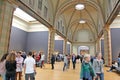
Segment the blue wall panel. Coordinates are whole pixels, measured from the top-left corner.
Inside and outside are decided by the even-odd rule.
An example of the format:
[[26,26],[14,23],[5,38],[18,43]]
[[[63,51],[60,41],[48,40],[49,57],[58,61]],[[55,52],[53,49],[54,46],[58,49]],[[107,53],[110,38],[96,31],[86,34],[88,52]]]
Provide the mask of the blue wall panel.
[[67,53],[70,54],[71,54],[70,51],[70,44],[67,44]]
[[120,35],[119,37],[120,33],[120,28],[112,28],[111,31],[111,43],[112,47],[111,45],[112,49],[112,56],[113,60],[117,60],[119,52],[120,52]]
[[24,31],[15,27],[12,27],[11,30],[10,39],[9,46],[9,50],[13,50],[20,51],[21,50],[26,51],[26,44],[27,36],[27,32]]
[[58,53],[63,53],[63,40],[55,40],[54,46],[54,50],[60,52]]
[[48,47],[48,35],[49,35],[48,31],[42,31],[40,32],[29,32],[28,34],[27,41],[27,45],[26,50],[27,52],[31,50],[34,50],[38,52],[38,51],[43,50],[46,56],[47,59]]
[[22,50],[28,52],[29,51],[33,51],[34,50],[38,52],[41,50],[43,50],[46,56],[47,59],[48,47],[48,38],[49,34],[48,31],[33,32],[26,32],[18,28],[14,27],[12,27],[11,32],[10,39],[9,50],[14,50],[18,51]]

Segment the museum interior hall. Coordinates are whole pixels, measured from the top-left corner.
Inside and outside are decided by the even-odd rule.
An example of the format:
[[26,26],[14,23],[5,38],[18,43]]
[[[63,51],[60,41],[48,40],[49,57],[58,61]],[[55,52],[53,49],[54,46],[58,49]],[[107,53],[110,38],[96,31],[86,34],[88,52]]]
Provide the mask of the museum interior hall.
[[[86,58],[85,54],[86,55],[90,55],[90,61],[92,66],[92,60],[97,59],[97,53],[101,53],[101,58],[103,61],[103,71],[105,80],[120,80],[120,35],[119,37],[120,31],[120,0],[0,0],[0,80],[11,80],[7,79],[4,79],[1,73],[3,68],[1,66],[2,62],[2,58],[4,54],[9,53],[5,60],[6,62],[4,66],[7,71],[6,65],[8,57],[11,53],[15,53],[15,61],[17,58],[19,51],[21,55],[24,58],[22,62],[22,72],[20,76],[22,78],[16,77],[16,79],[10,79],[13,80],[27,80],[25,70],[24,72],[25,66],[25,62],[30,52],[32,52],[32,56],[35,61],[35,72],[34,79],[28,79],[31,80],[85,80],[81,78],[81,70],[82,65]],[[112,71],[107,71],[113,66],[113,62],[117,62],[119,66]],[[55,60],[54,65],[54,69],[51,61],[54,55]],[[73,59],[75,55],[75,69]],[[95,80],[93,79],[84,79],[87,80]],[[44,62],[40,59],[44,58]],[[66,66],[65,72],[63,68]],[[16,61],[16,68],[18,65]],[[8,74],[6,70],[5,75]],[[40,66],[44,63],[43,67]],[[23,55],[26,55],[25,59]],[[103,80],[102,78],[98,80]],[[17,76],[17,71],[16,74]]]

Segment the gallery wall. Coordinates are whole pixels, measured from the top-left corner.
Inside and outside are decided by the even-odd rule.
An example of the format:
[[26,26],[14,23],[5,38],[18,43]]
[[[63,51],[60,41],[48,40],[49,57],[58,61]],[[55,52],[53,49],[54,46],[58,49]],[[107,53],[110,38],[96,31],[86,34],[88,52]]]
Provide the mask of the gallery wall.
[[54,50],[60,52],[58,53],[63,53],[63,40],[55,40],[54,43]]
[[26,51],[26,42],[28,33],[27,32],[15,27],[12,27],[11,30],[10,41],[9,46],[9,50],[14,50],[18,51],[23,50],[21,51]]
[[44,31],[34,32],[27,32],[18,28],[14,27],[11,28],[10,42],[9,46],[9,50],[13,50],[20,51],[20,50],[28,52],[29,51],[33,51],[34,50],[38,52],[41,50],[43,50],[47,58],[48,48],[48,33],[49,35],[48,31]]
[[111,28],[111,42],[112,48],[111,46],[112,50],[112,56],[113,60],[117,60],[118,56],[118,55],[120,52],[120,37],[119,36],[120,32],[120,28]]

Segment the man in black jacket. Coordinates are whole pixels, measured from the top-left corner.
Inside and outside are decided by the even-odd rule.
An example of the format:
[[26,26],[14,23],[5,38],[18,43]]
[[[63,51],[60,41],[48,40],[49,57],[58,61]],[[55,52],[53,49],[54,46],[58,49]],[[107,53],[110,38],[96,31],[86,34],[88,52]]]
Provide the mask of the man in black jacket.
[[76,61],[76,55],[74,54],[73,53],[72,57],[73,69],[75,69]]
[[52,53],[51,59],[51,63],[52,69],[54,69],[55,57]]

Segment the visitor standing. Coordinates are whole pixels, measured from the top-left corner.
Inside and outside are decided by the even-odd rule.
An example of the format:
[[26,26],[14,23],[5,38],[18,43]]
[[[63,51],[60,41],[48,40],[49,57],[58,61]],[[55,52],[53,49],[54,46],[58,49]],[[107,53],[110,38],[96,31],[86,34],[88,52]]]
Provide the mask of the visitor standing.
[[30,77],[30,80],[35,80],[35,75],[34,75],[36,72],[35,60],[32,56],[32,52],[29,52],[27,57],[24,62],[24,68],[25,76],[25,80],[29,80]]

